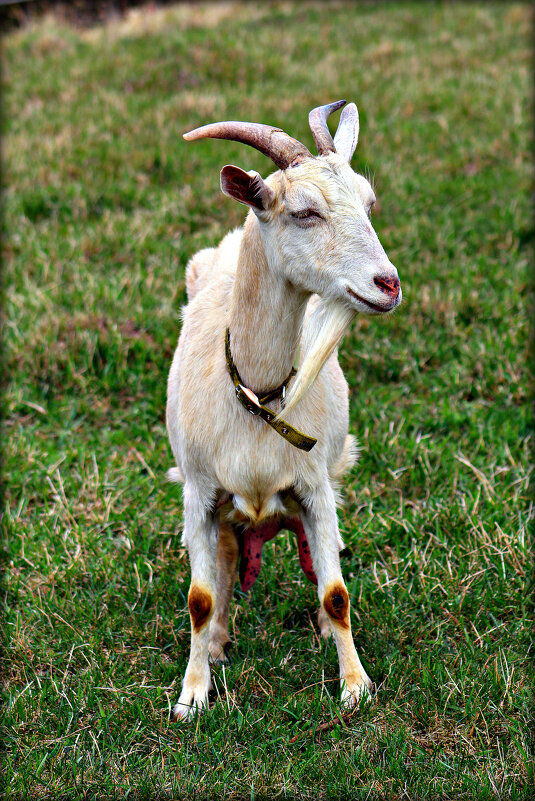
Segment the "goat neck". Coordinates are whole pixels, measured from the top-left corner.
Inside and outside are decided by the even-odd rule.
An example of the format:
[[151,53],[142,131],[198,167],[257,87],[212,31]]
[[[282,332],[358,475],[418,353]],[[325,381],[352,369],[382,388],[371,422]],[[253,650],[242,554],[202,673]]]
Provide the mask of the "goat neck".
[[246,386],[258,393],[279,386],[288,376],[296,358],[307,301],[311,294],[292,285],[277,268],[275,254],[266,254],[258,220],[251,211],[246,220],[239,254],[236,276],[231,301],[229,324],[232,356],[239,373]]

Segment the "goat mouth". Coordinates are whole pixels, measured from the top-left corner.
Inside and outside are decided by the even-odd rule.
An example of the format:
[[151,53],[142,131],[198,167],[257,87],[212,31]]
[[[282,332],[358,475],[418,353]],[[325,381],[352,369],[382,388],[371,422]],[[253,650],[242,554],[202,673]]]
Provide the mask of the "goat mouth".
[[365,299],[356,293],[348,287],[346,289],[347,293],[361,303],[367,306],[373,310],[381,313],[385,313],[392,310],[396,304],[397,298],[391,303],[387,305],[382,305],[376,304],[370,301]]

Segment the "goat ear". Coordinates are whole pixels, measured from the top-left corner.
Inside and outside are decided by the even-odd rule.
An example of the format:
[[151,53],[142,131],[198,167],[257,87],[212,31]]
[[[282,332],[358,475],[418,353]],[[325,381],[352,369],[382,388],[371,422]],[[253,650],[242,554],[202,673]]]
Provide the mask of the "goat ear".
[[357,107],[354,103],[350,103],[342,111],[337,131],[334,138],[334,144],[337,152],[350,162],[357,145],[359,130],[359,119]]
[[256,171],[246,172],[238,167],[231,165],[226,165],[221,171],[221,188],[224,194],[237,200],[259,211],[266,210],[271,204],[274,197],[274,193],[265,183],[259,174]]

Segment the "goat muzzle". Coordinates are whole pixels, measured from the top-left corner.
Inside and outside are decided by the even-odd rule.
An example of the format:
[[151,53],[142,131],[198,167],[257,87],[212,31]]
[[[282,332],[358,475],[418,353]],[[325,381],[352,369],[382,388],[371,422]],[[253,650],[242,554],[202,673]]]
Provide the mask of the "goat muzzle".
[[390,298],[395,299],[398,297],[400,289],[400,282],[398,276],[392,276],[378,275],[374,277],[374,284],[385,294]]

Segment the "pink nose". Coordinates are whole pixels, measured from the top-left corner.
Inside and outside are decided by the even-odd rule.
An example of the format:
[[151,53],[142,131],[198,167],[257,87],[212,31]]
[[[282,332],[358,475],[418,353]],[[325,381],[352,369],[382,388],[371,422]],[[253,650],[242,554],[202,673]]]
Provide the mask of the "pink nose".
[[378,276],[380,275],[374,277],[374,283],[381,291],[390,297],[395,298],[398,296],[400,288],[400,282],[398,276]]

